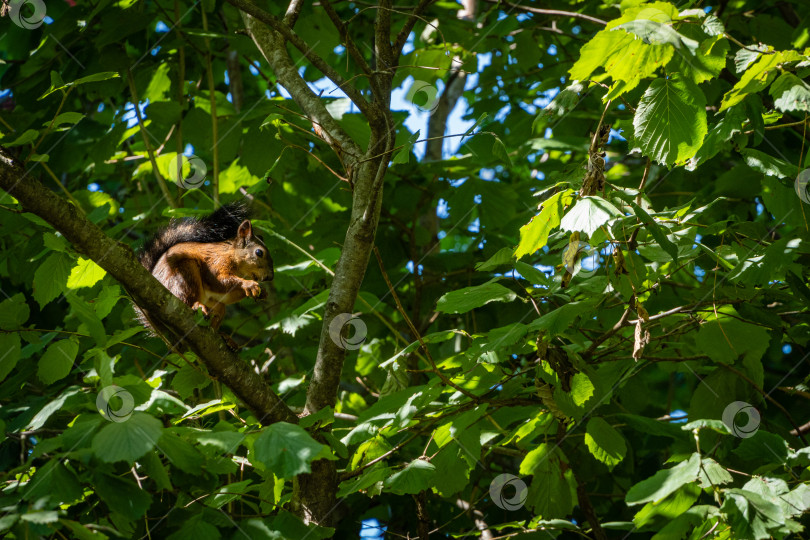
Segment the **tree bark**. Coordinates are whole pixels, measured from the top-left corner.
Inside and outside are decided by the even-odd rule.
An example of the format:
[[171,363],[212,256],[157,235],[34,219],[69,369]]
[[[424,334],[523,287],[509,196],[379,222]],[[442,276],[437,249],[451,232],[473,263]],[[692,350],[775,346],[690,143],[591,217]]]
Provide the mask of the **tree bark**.
[[94,261],[121,283],[138,306],[148,312],[150,316],[177,336],[196,353],[211,375],[229,387],[256,416],[260,423],[265,425],[280,421],[297,423],[298,418],[247,364],[238,357],[212,328],[195,325],[193,311],[173,295],[140,264],[131,247],[107,236],[75,207],[46,188],[37,180],[27,175],[6,150],[0,147],[0,187],[17,199],[26,211],[36,214],[62,233],[75,249]]

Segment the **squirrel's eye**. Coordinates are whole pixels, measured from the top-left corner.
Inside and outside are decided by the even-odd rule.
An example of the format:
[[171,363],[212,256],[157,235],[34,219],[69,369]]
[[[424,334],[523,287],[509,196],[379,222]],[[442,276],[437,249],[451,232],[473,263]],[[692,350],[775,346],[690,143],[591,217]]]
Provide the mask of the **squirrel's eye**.
[[264,251],[261,249],[256,249],[255,251],[255,255],[260,258],[262,258],[264,255]]

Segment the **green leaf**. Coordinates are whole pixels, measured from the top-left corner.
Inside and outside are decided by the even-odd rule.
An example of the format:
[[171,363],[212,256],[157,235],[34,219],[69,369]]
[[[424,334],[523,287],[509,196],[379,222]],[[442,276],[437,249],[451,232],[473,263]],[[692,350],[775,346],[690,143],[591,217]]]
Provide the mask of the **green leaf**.
[[593,417],[588,422],[586,429],[585,442],[592,455],[599,461],[603,463],[611,470],[624,459],[627,450],[624,438],[613,427],[600,417]]
[[728,42],[721,34],[715,37],[701,42],[699,47],[696,51],[683,50],[674,55],[668,66],[668,71],[680,72],[689,78],[692,82],[699,84],[717,77],[726,65],[726,57],[730,47]]
[[71,370],[79,349],[79,343],[70,339],[62,339],[50,345],[39,361],[37,373],[39,379],[48,385],[65,377],[69,374]]
[[162,423],[157,419],[146,413],[136,412],[125,421],[109,423],[96,434],[92,442],[92,449],[96,456],[103,462],[112,463],[119,461],[124,461],[131,465],[136,460],[151,450],[161,437],[163,429]]
[[72,268],[66,284],[69,289],[76,289],[84,287],[92,287],[106,275],[106,271],[99,266],[91,259],[79,258],[77,265]]
[[240,432],[232,431],[204,431],[196,433],[196,438],[200,445],[205,446],[212,446],[227,454],[234,453],[246,436]]
[[25,487],[23,498],[37,505],[43,504],[43,500],[58,504],[75,501],[82,497],[83,489],[76,475],[59,460],[50,460],[40,467]]
[[741,152],[748,166],[766,175],[781,178],[788,178],[792,180],[798,176],[799,170],[797,166],[785,161],[756,150],[745,148]]
[[130,479],[111,475],[98,470],[93,476],[93,487],[98,495],[110,510],[120,514],[130,520],[135,520],[143,516],[151,504],[152,498],[150,494],[139,488],[137,484]]
[[774,98],[774,104],[776,109],[780,111],[787,112],[795,111],[800,112],[810,112],[810,85],[791,73],[785,72],[774,82],[770,89],[770,93]]
[[531,475],[549,459],[557,450],[553,445],[546,443],[541,443],[535,448],[528,452],[521,462],[519,469],[519,474],[524,475]]
[[562,230],[574,232],[582,232],[591,237],[594,232],[614,218],[623,216],[622,212],[609,202],[598,196],[587,196],[582,198],[571,208],[567,212],[560,222],[560,226]]
[[148,100],[151,102],[158,102],[164,100],[167,96],[171,89],[171,80],[169,74],[171,66],[167,63],[160,63],[152,71],[152,77],[146,89],[140,98],[143,100]]
[[552,336],[559,335],[572,325],[573,321],[579,316],[593,308],[593,301],[581,301],[579,302],[569,302],[550,312],[545,314],[528,325],[528,331],[546,331]]
[[683,486],[667,497],[657,502],[649,502],[637,512],[633,519],[633,521],[638,528],[656,528],[656,525],[664,520],[668,520],[673,516],[681,515],[691,507],[698,498],[701,492],[697,485],[693,484],[688,484]]
[[669,166],[682,163],[695,155],[700,147],[707,132],[706,113],[705,109],[706,101],[702,91],[690,80],[676,73],[665,79],[655,79],[645,92],[636,110],[633,122],[635,138],[644,153],[659,163]]
[[31,143],[37,139],[40,133],[36,130],[30,129],[27,130],[21,135],[16,139],[7,143],[4,143],[4,146],[11,147],[21,146],[27,144]]
[[71,268],[73,264],[73,260],[65,253],[53,253],[38,267],[34,274],[33,283],[33,297],[37,301],[41,308],[56,298],[66,290],[67,281],[71,273]]
[[673,47],[666,44],[649,44],[622,29],[606,29],[599,32],[581,48],[579,58],[570,71],[571,79],[582,81],[592,78],[592,74],[600,68],[604,69],[606,75],[611,77],[616,83],[604,99],[613,99],[637,86],[641,80],[651,75],[659,68],[667,64],[673,55]]
[[21,515],[21,520],[32,523],[39,524],[56,523],[59,519],[59,514],[55,511],[36,511]]
[[400,151],[393,157],[392,163],[397,164],[406,164],[409,162],[410,154],[416,141],[418,140],[420,133],[419,129],[408,138],[408,141]]
[[653,17],[640,17],[621,24],[615,28],[621,28],[638,37],[645,43],[656,44],[668,44],[677,49],[687,48],[693,51],[698,48],[698,42],[687,37],[681,34],[670,24],[672,20],[666,20],[660,21]]
[[29,319],[30,309],[26,303],[23,293],[18,293],[0,303],[0,329],[6,330],[10,330],[18,328]]
[[475,268],[478,271],[487,272],[495,269],[503,265],[511,265],[513,260],[513,250],[507,247],[501,249],[497,252],[485,262],[476,263]]
[[678,264],[678,248],[667,236],[660,225],[642,208],[633,201],[627,201],[633,209],[636,215],[645,226],[645,230],[651,234],[661,248],[665,250],[672,258],[675,263]]
[[428,461],[417,458],[409,463],[405,468],[386,479],[384,484],[388,491],[398,494],[416,494],[431,487],[433,478],[436,473],[436,467]]
[[180,528],[180,529],[168,537],[168,540],[183,540],[187,539],[202,540],[219,540],[221,537],[219,530],[213,525],[204,521],[205,517],[203,513],[199,513],[186,520]]
[[283,422],[279,422],[265,428],[257,438],[254,444],[256,459],[280,478],[291,478],[299,474],[311,472],[310,462],[319,459],[336,459],[328,447],[315,441],[304,429],[299,426]]
[[29,430],[37,430],[43,427],[52,415],[62,409],[62,408],[68,399],[80,393],[80,389],[78,387],[72,386],[61,393],[54,399],[45,405],[30,421],[27,426]]
[[532,474],[533,478],[526,497],[526,504],[539,516],[546,519],[566,517],[573,509],[575,501],[572,495],[572,478],[570,470],[564,473],[561,461],[562,455],[558,448],[544,442],[528,454],[521,464],[520,474]]
[[[53,128],[56,128],[64,124],[75,124],[84,118],[84,114],[76,112],[66,112],[58,115],[53,121]],[[42,123],[44,127],[48,127],[51,123],[50,121]]]
[[540,213],[520,229],[520,241],[515,251],[515,257],[520,258],[527,254],[531,254],[544,247],[548,241],[548,237],[552,230],[559,226],[564,209],[573,200],[574,192],[570,189],[554,194],[544,202]]
[[353,493],[363,490],[370,490],[377,486],[382,486],[384,480],[392,474],[393,470],[378,463],[367,469],[357,477],[345,481],[340,484],[337,496],[339,498],[343,498]]
[[762,54],[757,62],[746,69],[740,79],[731,90],[727,92],[723,98],[719,111],[720,112],[740,102],[749,94],[753,94],[764,90],[776,76],[779,67],[782,63],[801,60],[803,58],[795,51],[778,51],[771,54]]
[[630,506],[661,500],[677,490],[682,486],[697,480],[700,467],[700,457],[696,452],[686,461],[681,462],[673,468],[660,470],[650,477],[634,485],[626,494],[625,502]]
[[696,337],[696,345],[714,361],[732,364],[739,359],[750,353],[755,360],[761,358],[767,348],[770,341],[770,333],[766,328],[741,321],[735,318],[728,317],[717,319],[713,318],[701,325]]
[[64,90],[68,88],[94,82],[99,82],[119,77],[118,72],[99,72],[76,80],[66,84],[62,83],[61,78],[57,80],[52,79],[52,83],[51,88],[38,98],[40,100],[57,91]]
[[478,308],[492,302],[511,302],[517,297],[516,293],[493,281],[477,286],[468,287],[447,293],[438,300],[437,306],[437,310],[444,313],[465,313],[473,309]]
[[203,462],[203,457],[196,448],[187,441],[169,430],[164,430],[157,444],[158,449],[166,455],[172,465],[184,472],[195,475],[199,475],[205,473],[200,468]]
[[703,31],[712,36],[719,36],[725,34],[725,28],[723,23],[717,16],[710,14],[704,19],[702,26]]
[[240,165],[239,160],[235,160],[231,165],[220,174],[220,191],[223,193],[235,193],[241,188],[248,188],[262,181],[258,176],[252,175],[247,167]]
[[722,149],[729,145],[725,143],[730,140],[734,134],[742,132],[744,123],[747,119],[742,105],[728,109],[719,121],[710,128],[698,152],[687,162],[686,169],[692,171],[696,169],[698,165],[717,155]]
[[492,153],[495,158],[499,160],[504,162],[508,167],[512,167],[512,162],[507,149],[505,145],[498,136],[494,136],[494,141],[492,149]]
[[581,372],[574,375],[570,381],[571,387],[570,394],[576,406],[581,407],[593,396],[595,388],[589,377],[584,373]]
[[158,490],[162,490],[172,491],[174,488],[170,480],[167,468],[162,462],[157,452],[153,450],[149,452],[139,459],[139,464],[143,467],[145,472],[155,483]]
[[[733,482],[733,477],[727,470],[714,460],[710,458],[704,458],[702,461],[702,466],[699,473],[700,487],[705,489],[714,486],[718,486]],[[750,439],[743,439],[745,441]]]
[[739,446],[733,452],[736,456],[743,460],[759,464],[765,463],[782,464],[788,456],[789,449],[786,441],[778,435],[765,431],[759,428],[753,435],[743,439]]
[[20,337],[18,333],[0,333],[0,382],[4,380],[16,365],[20,357],[21,351]]
[[178,372],[174,376],[172,380],[171,386],[181,397],[185,399],[191,396],[195,389],[201,389],[205,388],[211,383],[211,379],[198,367],[191,364],[184,364]]
[[579,81],[575,81],[565,88],[546,106],[542,112],[537,115],[532,125],[532,133],[538,134],[542,134],[543,130],[552,119],[559,119],[575,108],[579,101],[580,96],[585,89],[585,85]]
[[88,332],[95,340],[98,346],[103,347],[105,346],[107,339],[106,331],[101,321],[90,304],[81,297],[72,293],[66,296],[73,312],[86,327]]

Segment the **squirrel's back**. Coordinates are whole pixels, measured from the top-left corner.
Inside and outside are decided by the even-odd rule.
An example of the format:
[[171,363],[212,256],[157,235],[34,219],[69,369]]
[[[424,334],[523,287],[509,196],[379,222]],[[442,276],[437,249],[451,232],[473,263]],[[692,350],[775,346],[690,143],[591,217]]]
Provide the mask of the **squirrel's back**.
[[200,218],[186,218],[178,220],[172,220],[169,225],[159,230],[146,242],[139,255],[139,260],[146,269],[152,272],[157,262],[164,253],[177,244],[188,242],[213,243],[226,241],[236,238],[240,223],[249,218],[250,211],[248,203],[244,200],[228,204],[223,206],[211,214]]

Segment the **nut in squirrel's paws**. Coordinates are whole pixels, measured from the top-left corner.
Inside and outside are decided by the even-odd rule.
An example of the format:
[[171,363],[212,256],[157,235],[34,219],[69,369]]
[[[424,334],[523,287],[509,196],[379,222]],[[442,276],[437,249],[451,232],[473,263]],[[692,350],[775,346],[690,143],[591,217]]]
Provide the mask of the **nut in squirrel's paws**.
[[259,284],[255,281],[246,281],[242,286],[246,296],[251,297],[257,298],[261,296],[264,292]]

